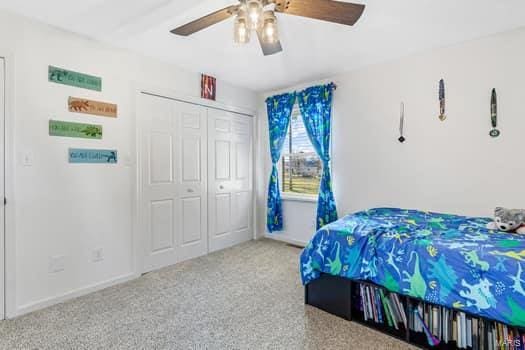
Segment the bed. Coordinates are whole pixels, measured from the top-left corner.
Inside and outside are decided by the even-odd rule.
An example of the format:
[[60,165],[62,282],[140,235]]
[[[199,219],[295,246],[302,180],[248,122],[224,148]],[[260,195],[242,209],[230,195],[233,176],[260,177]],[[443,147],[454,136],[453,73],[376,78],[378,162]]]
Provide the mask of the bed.
[[325,274],[353,280],[370,281],[391,291],[515,326],[525,327],[525,236],[516,235],[487,229],[486,225],[491,219],[391,208],[376,208],[346,216],[324,227],[317,232],[301,254],[300,267],[302,281],[305,286]]

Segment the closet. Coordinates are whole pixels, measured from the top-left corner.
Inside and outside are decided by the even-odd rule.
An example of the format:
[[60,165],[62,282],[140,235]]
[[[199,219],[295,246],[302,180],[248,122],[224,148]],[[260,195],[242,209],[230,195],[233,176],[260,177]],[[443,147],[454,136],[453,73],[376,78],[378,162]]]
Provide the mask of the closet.
[[249,240],[253,237],[252,212],[253,208],[253,121],[251,117],[168,98],[140,93],[137,108],[137,117],[139,140],[140,177],[139,214],[141,242],[144,254],[143,273],[215,251]]

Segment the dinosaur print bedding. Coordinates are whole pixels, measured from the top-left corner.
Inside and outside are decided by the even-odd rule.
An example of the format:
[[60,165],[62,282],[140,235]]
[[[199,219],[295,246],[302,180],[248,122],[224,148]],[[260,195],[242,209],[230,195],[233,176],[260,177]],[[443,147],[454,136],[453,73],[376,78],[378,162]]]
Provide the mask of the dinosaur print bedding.
[[450,307],[515,326],[525,327],[525,236],[486,229],[486,225],[492,219],[461,216],[391,208],[377,208],[346,216],[320,229],[302,252],[300,260],[301,279],[305,285],[319,277],[321,273],[336,275],[356,280],[367,280],[383,286],[391,291]]

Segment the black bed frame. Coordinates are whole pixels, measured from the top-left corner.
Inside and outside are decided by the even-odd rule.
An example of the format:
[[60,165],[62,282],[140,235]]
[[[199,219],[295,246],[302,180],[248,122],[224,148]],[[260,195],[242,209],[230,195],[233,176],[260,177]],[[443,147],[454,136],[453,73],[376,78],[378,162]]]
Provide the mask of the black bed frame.
[[[322,273],[319,278],[311,282],[305,286],[305,304],[313,306],[329,313],[340,317],[349,321],[353,321],[391,336],[421,348],[427,349],[454,350],[458,349],[455,342],[441,343],[435,347],[430,347],[424,334],[407,329],[405,330],[396,330],[388,326],[364,320],[361,314],[356,311],[353,305],[353,289],[359,289],[358,284],[365,284],[372,285],[378,288],[386,289],[382,287],[366,281],[356,281],[341,277]],[[400,295],[398,296],[407,301],[422,301],[418,299]],[[466,313],[467,315],[493,322],[495,321]],[[525,333],[525,328],[521,327],[510,327],[517,329]],[[424,302],[428,305],[432,303]]]

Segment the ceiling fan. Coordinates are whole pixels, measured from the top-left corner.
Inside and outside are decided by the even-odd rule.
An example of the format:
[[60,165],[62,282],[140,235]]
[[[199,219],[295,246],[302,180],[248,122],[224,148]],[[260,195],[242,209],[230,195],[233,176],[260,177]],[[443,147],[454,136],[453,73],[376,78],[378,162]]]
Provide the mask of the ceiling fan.
[[289,14],[352,26],[356,23],[363,13],[365,5],[331,0],[239,0],[240,4],[229,6],[172,30],[171,33],[182,36],[188,36],[231,17],[235,15],[234,30],[234,42],[241,44],[249,43],[252,31],[256,33],[264,55],[272,55],[282,51],[282,47],[278,35],[277,19],[275,13]]

